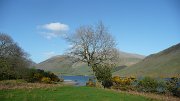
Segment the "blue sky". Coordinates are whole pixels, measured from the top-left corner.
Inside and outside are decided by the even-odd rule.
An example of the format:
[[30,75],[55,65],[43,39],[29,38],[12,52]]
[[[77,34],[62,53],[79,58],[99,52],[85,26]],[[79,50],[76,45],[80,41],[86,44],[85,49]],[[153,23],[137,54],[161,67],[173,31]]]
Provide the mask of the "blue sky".
[[155,53],[167,48],[180,42],[180,0],[0,0],[0,32],[6,33],[10,35],[24,50],[30,54],[30,58],[34,61],[38,63],[52,56],[56,55],[60,55],[64,53],[67,49],[69,47],[68,43],[64,41],[63,37],[65,33],[73,33],[75,29],[82,25],[96,24],[98,21],[102,21],[107,26],[109,31],[117,42],[117,48],[123,51],[133,53],[141,54],[146,56],[150,54]]

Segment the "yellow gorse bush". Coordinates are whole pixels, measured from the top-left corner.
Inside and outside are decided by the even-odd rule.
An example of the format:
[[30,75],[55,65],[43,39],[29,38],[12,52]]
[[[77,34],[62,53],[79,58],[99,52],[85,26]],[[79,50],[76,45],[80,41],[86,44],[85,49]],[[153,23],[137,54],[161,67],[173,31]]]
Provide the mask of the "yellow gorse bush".
[[130,85],[133,80],[134,82],[135,78],[136,77],[128,77],[122,78],[118,76],[114,76],[112,79],[113,82],[119,85]]
[[51,79],[48,77],[43,77],[41,80],[41,82],[46,83],[51,83]]

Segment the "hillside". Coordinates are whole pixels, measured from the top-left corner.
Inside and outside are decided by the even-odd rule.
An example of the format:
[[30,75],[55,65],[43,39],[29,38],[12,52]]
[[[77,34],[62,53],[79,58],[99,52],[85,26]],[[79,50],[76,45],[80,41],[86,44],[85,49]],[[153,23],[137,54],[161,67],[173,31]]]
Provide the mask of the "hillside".
[[118,71],[114,73],[114,75],[129,76],[133,75],[136,76],[149,76],[162,77],[179,76],[180,76],[180,43],[178,44],[173,46],[158,53],[154,54],[148,56],[140,62],[131,66]]
[[[46,70],[54,72],[58,74],[59,73],[63,74],[64,75],[92,75],[92,71],[85,63],[79,62],[75,62],[75,58],[69,56],[63,55],[58,55],[60,56],[56,56],[48,59],[36,65],[37,68]],[[138,62],[144,58],[145,57],[140,55],[134,54],[132,54],[123,52],[119,52],[120,59],[117,62],[120,67],[118,68],[113,69],[116,70],[116,71],[122,69],[122,67],[125,68],[123,67],[129,66]]]

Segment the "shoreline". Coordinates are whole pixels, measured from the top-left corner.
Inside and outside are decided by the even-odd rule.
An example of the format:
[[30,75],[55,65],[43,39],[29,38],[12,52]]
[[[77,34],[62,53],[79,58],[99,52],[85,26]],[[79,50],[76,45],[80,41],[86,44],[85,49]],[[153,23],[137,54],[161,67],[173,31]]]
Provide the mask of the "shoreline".
[[78,82],[71,80],[64,80],[62,83],[65,85],[70,85],[74,86],[78,84]]

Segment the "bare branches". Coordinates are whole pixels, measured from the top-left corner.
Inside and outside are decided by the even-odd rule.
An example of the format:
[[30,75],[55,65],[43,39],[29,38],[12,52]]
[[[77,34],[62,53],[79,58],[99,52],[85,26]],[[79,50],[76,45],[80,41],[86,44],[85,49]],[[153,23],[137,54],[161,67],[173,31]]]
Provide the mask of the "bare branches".
[[10,63],[7,63],[12,65],[12,67],[25,67],[27,66],[29,61],[31,61],[28,58],[28,54],[23,51],[17,44],[17,43],[14,42],[11,37],[6,34],[2,33],[0,33],[0,61],[7,61]]
[[76,32],[72,35],[67,38],[67,41],[73,46],[68,50],[70,51],[70,55],[75,57],[82,61],[87,63],[89,65],[99,64],[105,62],[109,62],[115,57],[114,53],[116,49],[115,48],[115,42],[113,38],[102,23],[100,23],[96,26],[83,26],[76,30]]
[[8,56],[12,57],[16,57],[14,56],[19,57],[23,56],[26,57],[27,54],[13,41],[11,37],[5,34],[1,33],[0,34],[0,57],[10,57]]

